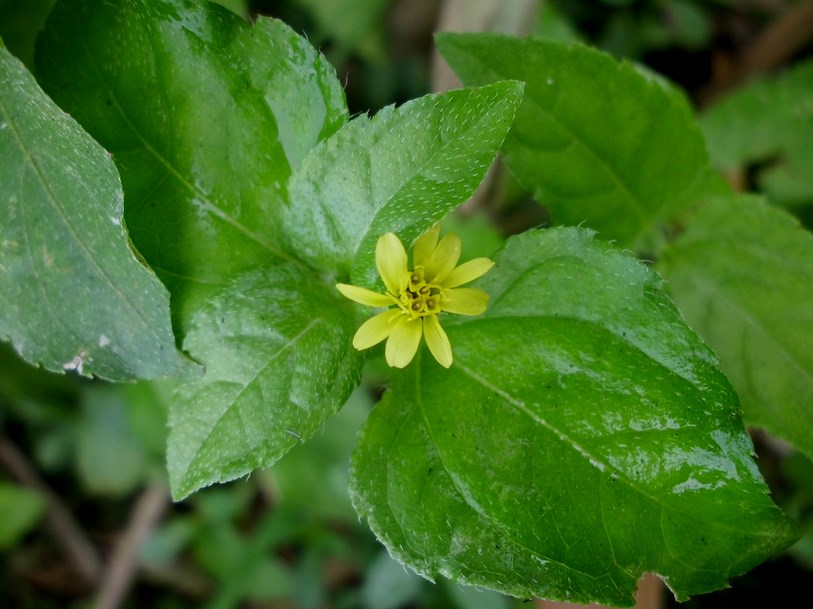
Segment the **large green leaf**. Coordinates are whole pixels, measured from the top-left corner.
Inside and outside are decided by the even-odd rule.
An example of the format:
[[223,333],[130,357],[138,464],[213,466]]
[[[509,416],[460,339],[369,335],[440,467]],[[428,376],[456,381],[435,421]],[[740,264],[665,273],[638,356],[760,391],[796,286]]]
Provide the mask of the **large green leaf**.
[[775,78],[754,81],[712,107],[701,118],[701,125],[707,140],[712,164],[723,172],[746,171],[750,164],[765,164],[756,177],[760,188],[773,199],[788,204],[813,202],[813,61],[808,61]]
[[813,236],[788,214],[755,198],[742,197],[711,200],[688,222],[684,233],[665,251],[656,268],[667,277],[669,290],[689,322],[719,354],[723,368],[742,399],[745,419],[790,442],[813,458],[813,312]]
[[436,41],[442,54],[466,85],[476,85],[512,78],[526,83],[525,96],[505,145],[505,161],[521,183],[532,192],[537,200],[549,208],[556,223],[585,224],[598,230],[601,237],[641,251],[657,244],[662,230],[675,213],[689,206],[709,185],[708,163],[704,142],[687,101],[676,88],[626,62],[617,64],[610,56],[578,44],[565,44],[490,34],[439,34]]
[[347,114],[342,90],[331,67],[308,43],[279,21],[260,17],[253,26],[216,4],[183,0],[64,0],[57,5],[38,44],[38,63],[46,89],[113,154],[120,169],[127,198],[126,218],[135,244],[169,285],[180,279],[216,283],[275,254],[280,256],[280,228],[274,221],[275,209],[286,199],[286,180],[309,148],[344,124]]
[[225,481],[250,473],[253,469],[271,465],[294,446],[311,436],[346,400],[360,378],[361,358],[350,342],[356,323],[354,306],[331,287],[312,277],[296,264],[280,264],[243,274],[195,309],[184,345],[191,355],[207,366],[203,378],[180,384],[171,408],[168,465],[173,494],[178,500],[205,485]]
[[371,416],[354,455],[351,475],[354,504],[395,557],[426,577],[441,575],[514,594],[629,607],[640,574],[650,571],[660,574],[678,599],[725,586],[729,576],[744,572],[794,540],[794,529],[771,501],[752,457],[753,447],[738,415],[739,403],[710,350],[686,327],[676,309],[659,289],[661,279],[631,257],[593,239],[588,230],[552,229],[515,236],[495,258],[497,267],[478,284],[491,295],[491,307],[482,317],[445,323],[455,354],[455,364],[447,371],[426,354],[403,372]]
[[408,241],[415,239],[433,223],[471,196],[498,152],[521,99],[522,87],[519,83],[505,82],[477,89],[466,89],[422,97],[398,107],[388,106],[372,118],[361,116],[350,122],[334,136],[312,151],[290,181],[291,202],[283,217],[287,237],[292,240],[291,249],[318,267],[337,269],[344,274],[352,273],[354,283],[373,284],[376,276],[373,258],[376,241],[381,234],[392,230]]
[[0,45],[0,338],[9,339],[25,359],[53,371],[74,370],[115,380],[166,375],[178,370],[182,361],[176,350],[169,319],[169,295],[156,277],[135,258],[122,219],[122,189],[116,169],[108,153],[43,93],[30,73]]

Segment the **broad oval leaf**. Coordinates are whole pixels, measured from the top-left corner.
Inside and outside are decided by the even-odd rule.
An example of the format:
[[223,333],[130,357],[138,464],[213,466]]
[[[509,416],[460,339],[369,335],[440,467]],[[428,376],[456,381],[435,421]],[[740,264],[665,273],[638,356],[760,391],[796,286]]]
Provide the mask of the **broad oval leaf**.
[[466,89],[422,97],[398,107],[387,107],[371,118],[360,116],[312,151],[292,178],[290,185],[291,204],[284,209],[283,221],[291,250],[318,267],[335,269],[346,275],[351,273],[353,284],[368,285],[375,283],[374,249],[377,239],[386,232],[396,232],[408,242],[415,239],[431,225],[471,196],[498,152],[521,99],[522,85],[507,82],[477,89]]
[[483,317],[446,325],[456,360],[447,372],[426,355],[400,375],[368,421],[354,456],[351,474],[354,504],[394,556],[427,578],[439,575],[517,595],[621,606],[631,606],[638,577],[647,570],[659,574],[679,599],[725,586],[729,576],[744,572],[794,540],[795,530],[771,501],[752,457],[753,447],[739,417],[737,398],[718,368],[716,358],[684,324],[679,314],[659,289],[660,279],[633,258],[592,239],[592,233],[577,229],[550,229],[511,238],[496,258],[496,267],[478,285],[491,294],[492,305]]
[[306,41],[280,22],[260,17],[253,26],[215,3],[180,0],[64,0],[57,5],[38,44],[38,65],[47,90],[113,154],[120,169],[127,198],[126,218],[137,247],[170,286],[179,281],[216,282],[273,256],[290,256],[280,250],[280,231],[274,211],[287,197],[286,184],[291,171],[309,148],[344,124],[347,114],[343,93],[331,67]]
[[467,86],[474,86],[508,78],[526,82],[525,97],[504,147],[505,161],[522,185],[531,191],[537,200],[550,209],[556,223],[588,226],[597,230],[604,240],[615,240],[638,251],[658,246],[663,226],[678,212],[695,202],[698,196],[711,187],[705,144],[688,103],[678,90],[651,74],[645,73],[628,63],[618,63],[608,55],[579,44],[563,44],[530,38],[522,39],[496,34],[443,34],[437,36],[438,49]]
[[242,274],[212,296],[207,295],[192,317],[183,348],[207,367],[202,378],[179,384],[170,411],[170,432],[168,444],[168,465],[173,496],[180,499],[208,484],[227,481],[249,473],[255,468],[270,466],[291,448],[311,436],[327,418],[342,406],[359,381],[362,358],[350,343],[357,323],[355,307],[332,287],[322,283],[298,265],[282,263]]
[[687,221],[684,233],[665,250],[657,265],[668,281],[667,287],[689,322],[719,354],[723,368],[742,399],[745,420],[789,442],[813,458],[813,326],[813,267],[813,236],[790,215],[754,197],[732,197],[709,201]]
[[0,337],[10,340],[25,359],[53,371],[71,370],[112,380],[158,377],[176,372],[184,362],[175,347],[169,316],[169,294],[152,272],[141,264],[132,250],[122,218],[123,194],[116,168],[108,153],[43,93],[30,73],[0,45]]

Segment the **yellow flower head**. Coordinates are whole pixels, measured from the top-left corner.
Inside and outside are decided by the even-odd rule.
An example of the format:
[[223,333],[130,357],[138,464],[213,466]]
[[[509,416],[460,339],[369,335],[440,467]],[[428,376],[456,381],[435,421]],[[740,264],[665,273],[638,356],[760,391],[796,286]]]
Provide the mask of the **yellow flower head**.
[[446,312],[467,315],[478,315],[486,311],[488,295],[480,289],[457,287],[483,276],[495,263],[487,258],[476,258],[457,267],[461,249],[461,241],[457,235],[450,233],[439,240],[439,225],[436,225],[415,242],[413,253],[413,270],[409,270],[407,252],[395,233],[386,233],[379,238],[376,248],[376,265],[387,291],[383,294],[348,284],[337,284],[337,288],[344,296],[358,303],[373,307],[394,307],[376,315],[360,326],[353,339],[354,348],[361,350],[369,348],[387,339],[385,354],[389,366],[402,368],[409,364],[417,351],[422,335],[436,360],[446,368],[451,366],[453,359],[450,342],[438,319],[440,312]]

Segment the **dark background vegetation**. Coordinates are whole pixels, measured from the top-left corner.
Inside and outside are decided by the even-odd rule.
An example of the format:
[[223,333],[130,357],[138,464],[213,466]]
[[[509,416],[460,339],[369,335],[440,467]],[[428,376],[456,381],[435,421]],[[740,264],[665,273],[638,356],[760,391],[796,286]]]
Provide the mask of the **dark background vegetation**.
[[[48,374],[22,363],[7,345],[0,345],[0,607],[18,609],[149,607],[158,609],[209,608],[501,608],[528,606],[530,602],[440,582],[435,586],[409,573],[391,559],[354,514],[346,494],[347,462],[358,430],[379,391],[375,365],[371,365],[367,382],[319,435],[270,469],[224,486],[204,490],[183,503],[171,504],[165,484],[166,391],[160,384],[112,386],[78,377]],[[548,0],[255,0],[247,6],[240,0],[222,0],[236,11],[277,16],[308,37],[333,63],[345,87],[351,114],[367,112],[457,85],[434,52],[432,34],[439,30],[497,31],[581,41],[646,65],[680,85],[700,112],[756,77],[778,73],[813,56],[813,3],[776,0]],[[731,589],[693,598],[682,607],[705,609],[778,604],[781,598],[808,597],[813,565],[813,540],[807,535],[795,547],[733,581]],[[754,430],[759,463],[778,503],[805,527],[813,512],[813,465],[781,443]],[[546,222],[545,213],[498,167],[481,193],[463,212],[477,226],[491,226],[502,237]],[[9,49],[31,67],[35,36],[54,1],[0,0],[0,33]],[[759,164],[726,176],[740,190],[755,190]],[[648,608],[678,606],[662,588],[639,606]],[[796,210],[810,224],[809,204]]]

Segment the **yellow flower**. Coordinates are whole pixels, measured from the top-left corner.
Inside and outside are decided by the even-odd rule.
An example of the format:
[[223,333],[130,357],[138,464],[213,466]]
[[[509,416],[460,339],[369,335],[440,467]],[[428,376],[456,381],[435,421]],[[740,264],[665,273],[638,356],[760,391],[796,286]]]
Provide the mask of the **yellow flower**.
[[379,238],[376,248],[376,265],[387,291],[383,294],[348,284],[337,284],[337,289],[346,297],[358,303],[373,307],[394,307],[376,315],[360,326],[353,339],[354,348],[361,350],[369,348],[387,339],[385,354],[389,366],[402,368],[409,364],[417,351],[422,335],[436,360],[446,368],[451,366],[453,358],[450,342],[438,319],[440,312],[446,312],[467,315],[479,315],[487,309],[488,294],[478,289],[457,287],[483,276],[495,263],[487,258],[476,258],[457,267],[461,249],[461,241],[457,235],[449,233],[439,241],[439,225],[436,225],[415,242],[413,253],[413,271],[409,270],[406,250],[395,233],[387,233]]

